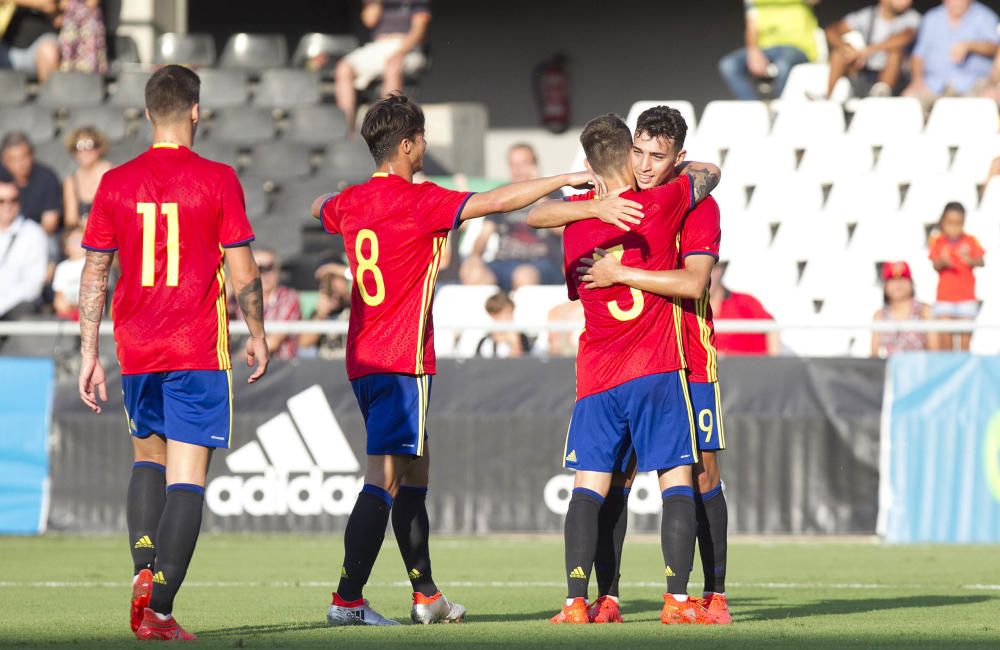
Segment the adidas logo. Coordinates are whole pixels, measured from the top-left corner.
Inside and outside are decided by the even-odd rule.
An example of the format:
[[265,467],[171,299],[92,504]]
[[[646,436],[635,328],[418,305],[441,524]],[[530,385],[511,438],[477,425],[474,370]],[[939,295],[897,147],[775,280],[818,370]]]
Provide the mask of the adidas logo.
[[153,582],[156,584],[166,585],[167,583],[165,579],[164,575],[162,571],[158,571],[153,577]]
[[569,577],[572,579],[582,579],[586,580],[587,577],[582,568],[578,566],[570,572]]
[[668,577],[675,577],[675,574],[670,566],[665,567],[665,576]]
[[567,463],[568,462],[574,463],[577,462],[577,456],[575,452],[575,450],[571,450],[565,459]]
[[205,496],[206,504],[211,512],[220,516],[268,516],[292,514],[305,516],[350,514],[364,479],[357,476],[361,467],[320,386],[314,385],[287,400],[287,410],[272,418],[257,428],[257,438],[228,454],[225,465],[233,475],[218,476],[207,485]]
[[341,569],[341,577],[344,578],[348,578],[348,573],[346,569],[346,567],[342,566]]
[[136,549],[156,549],[151,539],[148,535],[144,535],[135,542],[134,547]]
[[409,578],[412,580],[419,579],[422,575],[418,569],[414,568],[415,569],[410,570],[408,574]]

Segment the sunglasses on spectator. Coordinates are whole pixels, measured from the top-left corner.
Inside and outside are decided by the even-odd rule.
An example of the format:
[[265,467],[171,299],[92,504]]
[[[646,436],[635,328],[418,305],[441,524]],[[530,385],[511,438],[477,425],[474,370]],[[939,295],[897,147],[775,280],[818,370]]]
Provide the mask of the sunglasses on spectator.
[[80,152],[85,151],[90,151],[96,149],[96,142],[92,139],[81,139],[76,142],[75,147],[76,151]]
[[275,267],[273,263],[269,263],[267,264],[262,264],[258,265],[258,268],[261,273],[267,273],[275,270]]

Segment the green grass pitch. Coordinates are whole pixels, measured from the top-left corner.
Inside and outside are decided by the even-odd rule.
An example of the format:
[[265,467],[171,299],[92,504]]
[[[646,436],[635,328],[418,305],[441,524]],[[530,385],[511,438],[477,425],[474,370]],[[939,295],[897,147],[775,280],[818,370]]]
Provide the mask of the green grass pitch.
[[[1000,647],[1000,561],[997,547],[889,546],[862,541],[768,542],[734,540],[730,552],[729,596],[736,624],[729,626],[662,626],[658,619],[663,589],[659,545],[652,539],[629,539],[622,572],[624,625],[552,626],[546,620],[563,602],[562,545],[558,537],[440,538],[431,541],[435,575],[446,595],[468,606],[470,613],[463,625],[389,628],[328,628],[324,618],[341,554],[341,536],[255,535],[204,535],[174,612],[183,625],[200,636],[200,647],[281,647],[370,648],[417,647],[632,648],[681,643],[691,647]],[[41,538],[0,538],[0,645],[120,647],[135,645],[127,624],[130,563],[125,537],[50,536]],[[380,612],[408,623],[409,591],[391,534],[376,566],[366,595]],[[700,588],[700,576],[692,576],[692,593]]]

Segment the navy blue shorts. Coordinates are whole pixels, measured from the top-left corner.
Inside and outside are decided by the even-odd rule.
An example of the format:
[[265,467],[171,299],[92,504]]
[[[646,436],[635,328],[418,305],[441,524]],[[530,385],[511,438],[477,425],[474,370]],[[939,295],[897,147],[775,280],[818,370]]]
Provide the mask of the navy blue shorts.
[[717,451],[726,449],[722,408],[718,382],[705,383],[689,381],[688,385],[695,417],[698,445],[699,451]]
[[352,386],[365,421],[367,436],[367,455],[406,455],[418,457],[423,455],[427,436],[426,419],[430,398],[432,377],[428,375],[417,376],[402,374],[373,374],[351,381]]
[[668,469],[697,462],[697,453],[692,410],[686,382],[680,371],[640,377],[603,392],[585,397],[577,401],[569,428],[564,456],[564,468],[600,472],[628,471],[633,450],[636,457],[636,470],[642,472]]
[[232,426],[232,405],[231,372],[227,370],[186,370],[121,376],[124,404],[130,433],[137,438],[146,438],[153,434],[161,435],[171,440],[213,448],[229,448]]

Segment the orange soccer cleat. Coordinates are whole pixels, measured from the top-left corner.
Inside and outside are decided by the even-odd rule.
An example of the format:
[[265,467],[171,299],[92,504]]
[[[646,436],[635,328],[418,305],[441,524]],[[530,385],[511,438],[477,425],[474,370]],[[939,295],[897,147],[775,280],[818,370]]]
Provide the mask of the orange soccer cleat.
[[704,608],[699,605],[695,600],[690,598],[683,602],[675,600],[672,594],[664,594],[664,604],[661,614],[661,622],[664,624],[692,624],[707,623],[708,621]]
[[196,636],[184,630],[171,615],[166,621],[160,619],[153,610],[145,607],[142,620],[135,634],[137,639],[142,640],[183,641],[193,641],[198,640]]
[[700,599],[699,604],[705,609],[705,616],[708,620],[708,624],[715,624],[728,625],[733,623],[732,618],[728,608],[727,600],[725,594],[709,593],[704,598]]
[[586,599],[582,598],[574,598],[572,603],[563,607],[561,611],[550,619],[550,623],[557,624],[586,624],[590,622],[588,615],[588,611]]
[[591,605],[588,611],[589,619],[591,623],[603,624],[608,623],[622,623],[623,621],[620,611],[618,602],[612,598],[607,596],[601,596]]
[[130,607],[130,624],[133,634],[137,631],[143,619],[143,611],[149,604],[151,596],[153,577],[151,570],[147,569],[142,569],[136,576],[133,583]]

